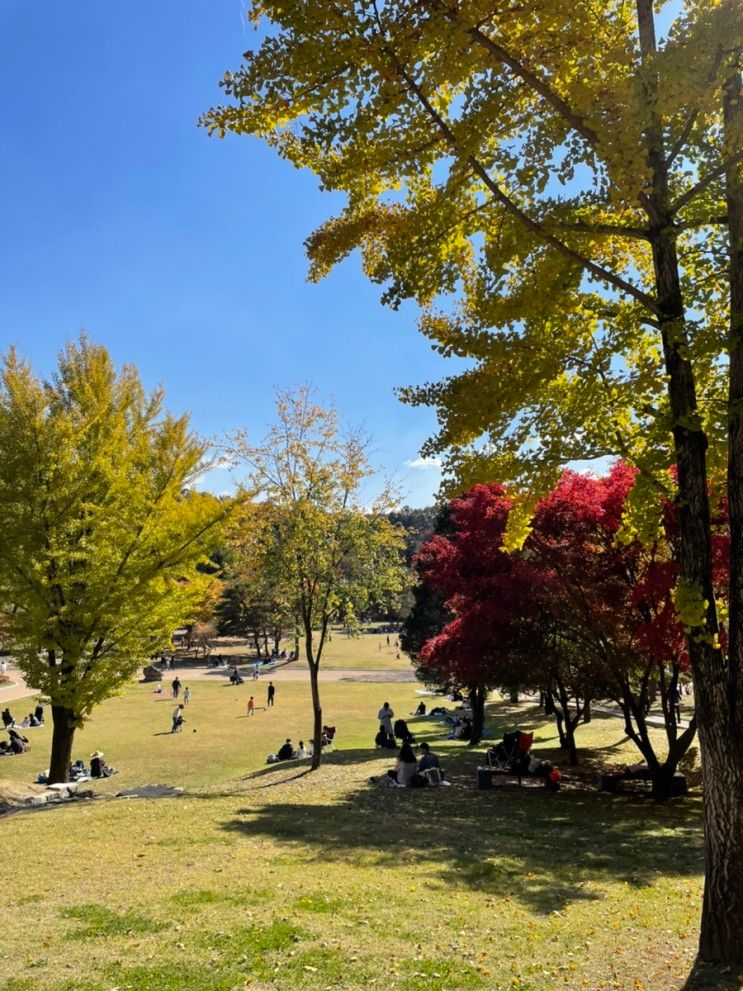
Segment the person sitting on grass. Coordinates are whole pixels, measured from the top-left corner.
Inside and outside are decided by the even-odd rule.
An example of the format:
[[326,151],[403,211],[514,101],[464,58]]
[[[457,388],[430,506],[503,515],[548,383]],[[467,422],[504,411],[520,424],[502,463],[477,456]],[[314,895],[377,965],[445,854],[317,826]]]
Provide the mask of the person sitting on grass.
[[106,778],[117,773],[116,769],[109,767],[104,759],[104,754],[96,749],[90,756],[90,769],[91,777],[96,778]]
[[294,749],[290,739],[287,739],[277,753],[277,757],[279,761],[290,760],[294,758]]
[[415,755],[409,743],[403,743],[398,754],[396,765],[394,769],[387,772],[389,780],[405,787],[410,787],[417,772],[417,764]]
[[[68,777],[70,781],[88,780],[90,777],[90,773],[82,759],[79,759],[74,762],[71,762],[68,769]],[[44,776],[46,781],[48,778],[48,769]]]
[[37,720],[39,725],[44,725],[44,708],[41,704],[37,704],[34,711],[34,715]]
[[430,769],[435,768],[440,769],[440,761],[437,755],[432,752],[428,743],[424,742],[418,747],[421,753],[421,757],[418,764],[418,770],[421,774]]
[[7,728],[14,725],[14,719],[10,712],[9,707],[5,707],[7,708],[2,712],[2,719],[4,727]]
[[14,754],[18,754],[26,752],[30,750],[29,742],[27,738],[18,732],[15,728],[11,727],[8,730],[10,737],[10,748]]
[[388,735],[381,726],[375,737],[375,746],[387,749],[394,749],[397,747],[393,737]]
[[411,743],[415,742],[415,738],[409,729],[406,720],[402,719],[397,719],[394,724],[394,736],[404,742]]

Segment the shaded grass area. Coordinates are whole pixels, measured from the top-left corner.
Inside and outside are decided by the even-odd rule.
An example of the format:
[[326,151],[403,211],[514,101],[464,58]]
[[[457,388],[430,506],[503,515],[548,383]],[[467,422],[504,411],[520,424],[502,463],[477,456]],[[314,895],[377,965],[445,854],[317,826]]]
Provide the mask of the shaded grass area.
[[[701,888],[702,844],[699,797],[657,805],[645,797],[600,795],[576,783],[555,795],[532,789],[473,790],[478,753],[458,742],[440,740],[441,724],[410,718],[410,726],[437,749],[454,786],[448,789],[398,790],[368,781],[383,776],[392,759],[370,748],[382,700],[406,718],[416,703],[413,685],[326,684],[323,691],[327,718],[338,725],[339,750],[313,775],[300,764],[264,765],[265,754],[289,737],[308,736],[309,690],[301,683],[279,684],[275,709],[248,719],[241,713],[249,690],[195,682],[186,733],[156,737],[173,705],[155,701],[145,685],[103,705],[81,736],[81,754],[99,746],[123,773],[97,787],[104,792],[155,780],[186,787],[185,795],[168,799],[94,802],[0,820],[5,863],[12,866],[0,954],[0,986],[15,991],[201,991],[205,989],[394,989],[412,991],[588,989],[592,991],[681,991],[693,966]],[[533,705],[492,702],[487,719],[496,737],[515,726],[534,730],[538,756],[561,763],[554,727]],[[598,717],[579,731],[588,781],[595,766],[637,760],[616,718]],[[738,988],[736,975],[697,970],[685,991]]]

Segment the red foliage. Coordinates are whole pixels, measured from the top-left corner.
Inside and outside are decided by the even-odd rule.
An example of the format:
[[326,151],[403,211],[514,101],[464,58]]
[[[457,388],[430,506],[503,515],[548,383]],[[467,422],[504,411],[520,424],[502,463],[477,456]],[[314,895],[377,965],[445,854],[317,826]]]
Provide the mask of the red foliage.
[[419,654],[424,667],[436,669],[443,680],[465,685],[473,684],[490,685],[501,683],[510,659],[512,648],[525,618],[534,615],[537,603],[538,571],[524,557],[503,552],[503,541],[510,505],[501,485],[477,485],[465,497],[452,501],[451,517],[456,530],[451,538],[436,536],[422,548],[416,560],[427,582],[447,597],[447,608],[456,616],[440,634],[427,642]]
[[[671,595],[679,572],[675,559],[676,523],[673,503],[664,504],[665,538],[650,546],[617,541],[627,495],[635,482],[635,470],[618,462],[606,476],[596,477],[566,470],[555,488],[537,507],[533,529],[522,553],[507,554],[502,546],[511,503],[500,484],[479,485],[450,505],[455,531],[452,537],[435,536],[419,551],[416,561],[427,582],[442,592],[455,619],[424,646],[420,655],[421,664],[438,670],[444,679],[460,683],[503,684],[512,665],[515,646],[523,649],[530,624],[535,632],[534,643],[540,643],[536,627],[547,618],[572,630],[587,654],[596,645],[592,662],[617,665],[624,669],[649,661],[686,666],[685,635],[675,616]],[[724,506],[721,508],[714,552],[720,585],[724,585],[726,546]],[[536,648],[530,662],[536,667],[545,666],[545,651]]]
[[638,655],[649,655],[659,662],[686,662],[684,631],[676,619],[672,601],[672,591],[679,572],[673,556],[673,536],[670,525],[667,539],[646,547],[637,542],[617,543],[626,498],[635,480],[635,471],[623,463],[617,463],[608,474],[599,478],[566,471],[554,491],[539,504],[529,545],[537,557],[552,570],[555,577],[550,589],[555,600],[548,607],[555,616],[570,616],[571,621],[581,623],[586,632],[614,647],[614,661],[630,663]]

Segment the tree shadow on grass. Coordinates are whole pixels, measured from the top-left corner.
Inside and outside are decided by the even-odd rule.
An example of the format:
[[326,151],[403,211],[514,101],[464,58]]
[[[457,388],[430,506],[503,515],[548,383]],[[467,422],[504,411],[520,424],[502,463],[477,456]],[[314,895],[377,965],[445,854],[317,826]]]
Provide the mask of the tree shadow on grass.
[[[603,897],[594,886],[619,881],[641,889],[660,876],[685,877],[702,873],[700,808],[698,801],[672,806],[586,793],[551,793],[535,790],[391,789],[382,784],[355,791],[338,803],[316,804],[289,802],[239,809],[235,818],[222,824],[222,828],[249,841],[260,833],[283,842],[317,849],[317,857],[396,868],[404,863],[434,865],[443,883],[519,900],[541,914],[558,911],[573,902]],[[380,823],[393,824],[393,828],[380,828]]]
[[732,966],[725,967],[703,964],[696,962],[681,991],[739,991],[743,986],[743,966],[736,967]]
[[[373,749],[349,749],[343,750],[337,749],[327,753],[323,752],[322,766],[333,765],[357,765],[362,762],[379,760],[389,755],[390,767],[394,764],[396,752],[391,750],[386,752]],[[303,758],[301,762],[297,760],[273,762],[265,767],[249,772],[241,777],[240,781],[248,782],[259,780],[267,776],[274,776],[283,771],[294,768],[303,768],[309,773],[309,758]],[[282,780],[292,780],[291,777]]]
[[299,769],[293,774],[276,781],[270,781],[264,784],[257,785],[256,788],[261,789],[272,788],[298,780],[310,774],[312,769],[308,766]]

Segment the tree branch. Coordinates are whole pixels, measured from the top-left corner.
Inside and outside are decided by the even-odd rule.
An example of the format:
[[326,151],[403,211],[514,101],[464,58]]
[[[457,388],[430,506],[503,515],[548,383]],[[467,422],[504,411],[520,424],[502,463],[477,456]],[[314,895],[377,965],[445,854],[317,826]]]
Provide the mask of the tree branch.
[[529,69],[498,43],[493,40],[478,27],[468,29],[468,34],[480,45],[501,62],[507,66],[546,101],[572,129],[582,137],[597,154],[600,138],[596,131],[587,125],[584,119],[572,110],[564,99],[548,86],[546,82]]
[[719,178],[731,167],[740,162],[743,162],[743,151],[740,151],[726,159],[708,173],[693,186],[674,203],[671,207],[671,213],[676,214],[697,196],[714,181]]
[[542,225],[546,231],[552,230],[577,233],[582,233],[601,236],[616,236],[650,241],[650,232],[643,228],[629,227],[618,224],[595,224],[579,221],[574,223],[560,223],[552,224],[548,222]]
[[[655,301],[645,293],[619,276],[581,255],[558,238],[548,233],[544,226],[532,218],[514,202],[512,198],[494,181],[480,161],[472,155],[468,155],[466,160],[472,170],[483,182],[498,202],[527,229],[601,281],[610,284],[621,292],[631,296],[652,312],[660,316],[659,309]],[[437,125],[454,151],[459,151],[456,136],[447,123],[426,97],[417,83],[398,61],[392,52],[389,53],[399,74],[407,83],[411,92],[415,95],[431,118]]]

